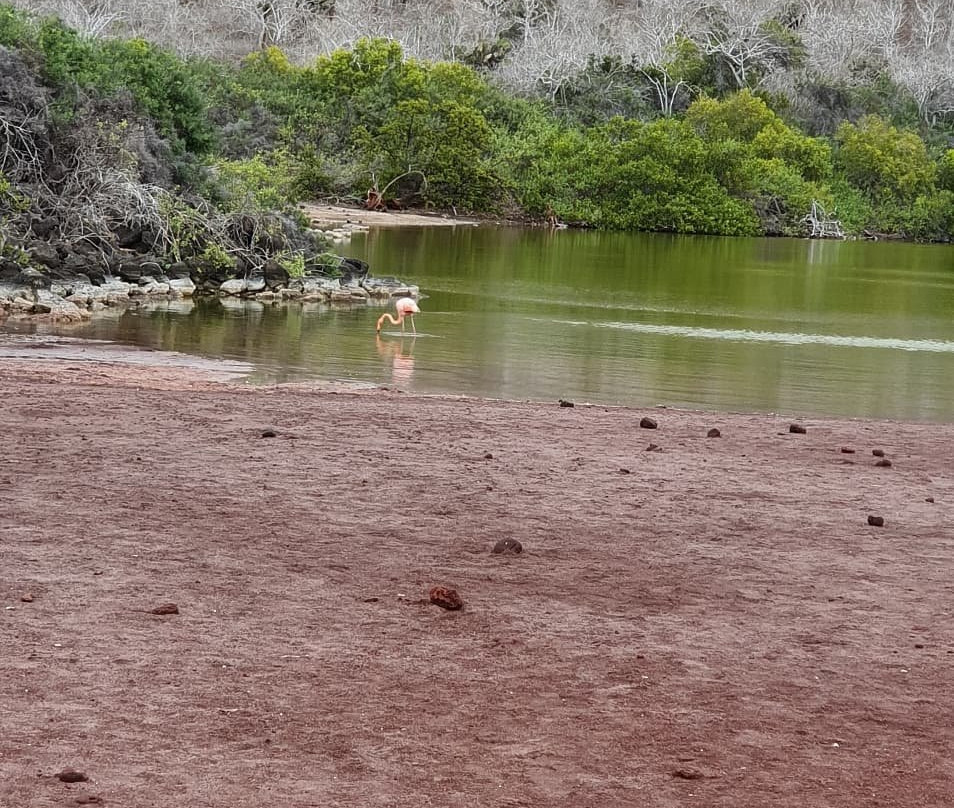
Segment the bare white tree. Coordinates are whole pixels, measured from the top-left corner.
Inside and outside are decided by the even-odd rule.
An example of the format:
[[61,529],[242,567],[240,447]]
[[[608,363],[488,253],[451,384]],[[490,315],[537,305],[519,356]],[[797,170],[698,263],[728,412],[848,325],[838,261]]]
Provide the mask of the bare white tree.
[[546,13],[538,12],[530,31],[526,24],[522,24],[522,37],[507,60],[496,70],[495,79],[503,85],[520,93],[543,92],[553,98],[565,81],[585,69],[592,57],[598,58],[617,51],[618,44],[612,33],[612,19],[607,17],[605,0],[553,0]]
[[322,14],[313,18],[307,34],[290,51],[290,56],[296,61],[303,63],[312,61],[316,55],[351,46],[361,37],[383,37],[399,42],[407,56],[428,59],[452,59],[458,51],[472,48],[480,41],[494,38],[499,30],[494,27],[494,13],[485,6],[483,0],[356,0],[336,0],[334,15]]
[[846,0],[840,3],[829,0],[818,0],[806,3],[806,13],[799,32],[806,47],[809,69],[818,74],[849,83],[859,84],[868,80],[872,70],[879,70],[886,63],[901,35],[904,25],[903,0]]
[[941,116],[950,116],[954,110],[954,18],[951,3],[938,0],[916,0],[910,8],[904,39],[894,43],[887,50],[889,72],[894,81],[909,91],[917,104],[920,118],[933,126]]
[[236,59],[271,43],[280,46],[295,63],[311,63],[317,55],[352,46],[359,37],[387,37],[400,43],[408,57],[451,60],[508,34],[511,50],[491,75],[504,86],[522,93],[542,92],[554,95],[593,58],[614,55],[642,69],[663,114],[671,114],[687,85],[667,67],[672,45],[685,34],[706,53],[720,55],[737,87],[768,83],[775,88],[793,87],[792,75],[784,63],[784,48],[764,25],[772,19],[797,19],[797,33],[805,46],[807,71],[858,85],[884,70],[916,97],[925,120],[947,112],[950,91],[954,4],[951,0],[12,0],[15,6],[31,12],[60,15],[66,23],[87,36],[141,37],[182,54]]
[[920,117],[927,123],[933,125],[942,117],[950,116],[954,111],[954,55],[949,51],[939,51],[928,54],[898,54],[891,60],[890,71],[893,79],[911,93],[917,104]]
[[675,105],[680,95],[692,91],[685,79],[673,73],[671,65],[673,48],[683,36],[688,38],[693,29],[693,22],[699,8],[699,0],[689,0],[685,2],[669,2],[665,0],[646,0],[630,15],[621,15],[616,28],[618,35],[618,46],[625,57],[636,65],[653,90],[660,110],[667,117],[673,114]]
[[783,0],[708,0],[699,7],[695,37],[706,54],[720,56],[729,68],[737,87],[758,86],[766,74],[784,54],[784,47],[780,45],[766,28],[766,24],[776,18],[785,10]]
[[109,34],[115,24],[127,16],[128,12],[118,0],[40,0],[27,6],[29,10],[60,17],[65,24],[84,36],[91,37],[101,37]]
[[954,8],[949,0],[914,0],[913,8],[911,13],[914,18],[911,27],[913,40],[927,51],[931,51],[940,46],[944,46],[950,41],[954,24]]

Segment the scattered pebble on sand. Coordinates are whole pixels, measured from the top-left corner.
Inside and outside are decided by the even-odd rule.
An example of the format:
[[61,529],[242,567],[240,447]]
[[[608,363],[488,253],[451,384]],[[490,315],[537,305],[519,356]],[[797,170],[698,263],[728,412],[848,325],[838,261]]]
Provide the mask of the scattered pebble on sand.
[[522,552],[523,548],[521,542],[512,538],[506,538],[498,541],[494,546],[492,552],[495,554],[518,554]]
[[179,614],[179,609],[176,603],[164,603],[151,610],[151,613],[157,615],[162,615]]
[[789,433],[800,434],[807,434],[807,429],[803,426],[796,423],[792,423],[789,427]]
[[717,428],[710,428],[707,433],[707,437],[712,438],[716,438],[721,437],[721,431]]
[[657,421],[649,417],[644,417],[640,419],[639,427],[647,429],[656,429],[658,426]]
[[429,591],[429,598],[430,602],[446,610],[458,610],[462,608],[463,602],[456,590],[441,586],[434,586]]
[[70,767],[66,767],[55,775],[61,782],[70,783],[83,782],[88,781],[88,777],[84,772],[78,771]]
[[868,525],[880,527],[884,526],[884,518],[881,516],[872,515],[868,515],[867,520]]

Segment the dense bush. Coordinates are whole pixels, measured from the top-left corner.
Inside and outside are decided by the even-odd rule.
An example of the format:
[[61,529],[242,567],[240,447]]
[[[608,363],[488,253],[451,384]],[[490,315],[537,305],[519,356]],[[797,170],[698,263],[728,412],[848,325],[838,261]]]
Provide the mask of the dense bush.
[[797,234],[801,228],[800,222],[809,211],[814,199],[824,203],[830,199],[823,185],[831,174],[831,150],[827,143],[807,136],[791,128],[761,99],[746,89],[722,100],[705,97],[694,102],[686,112],[686,121],[708,146],[711,168],[720,182],[733,196],[749,200],[760,219],[762,230],[774,234]]
[[197,76],[188,63],[142,40],[104,41],[83,38],[56,19],[33,21],[3,5],[0,9],[0,44],[30,53],[38,60],[44,80],[58,89],[56,110],[69,121],[79,101],[78,92],[91,92],[100,96],[131,95],[141,111],[152,118],[161,134],[168,138],[174,147],[200,154],[207,152],[212,144],[212,129],[208,119]]
[[[815,200],[839,218],[847,231],[898,232],[912,238],[951,238],[954,153],[898,125],[917,115],[910,98],[888,80],[874,80],[866,87],[806,77],[799,93],[782,96],[736,90],[739,66],[682,38],[652,64],[627,63],[616,57],[592,58],[585,69],[559,84],[547,104],[509,96],[487,84],[482,74],[461,63],[432,63],[406,57],[397,41],[368,38],[299,67],[277,48],[265,48],[233,66],[211,61],[184,61],[143,41],[85,39],[55,20],[36,20],[0,4],[0,43],[29,56],[50,88],[55,121],[69,121],[80,112],[104,121],[104,132],[123,133],[122,154],[132,151],[144,182],[149,161],[160,162],[170,150],[178,162],[175,177],[227,210],[290,209],[298,199],[325,195],[364,201],[370,189],[390,202],[561,220],[592,227],[720,234],[796,234]],[[772,58],[794,66],[802,59],[799,40],[767,28],[759,33],[773,43]],[[808,121],[804,102],[814,92],[818,120]],[[167,188],[172,183],[158,170],[148,175]],[[815,138],[805,131],[834,135]]]
[[936,165],[930,158],[923,140],[914,131],[902,131],[876,116],[866,116],[857,125],[846,123],[839,127],[836,137],[838,147],[835,159],[836,167],[848,181],[874,199],[888,200],[893,199],[903,202],[912,200],[920,194],[933,190],[937,169]]
[[567,128],[539,125],[525,136],[532,137],[529,153],[517,147],[509,155],[510,175],[523,203],[537,214],[549,208],[566,221],[598,227],[695,233],[756,234],[758,224],[747,206],[729,196],[710,171],[705,143],[681,120],[660,120],[647,124],[621,118],[582,132]]

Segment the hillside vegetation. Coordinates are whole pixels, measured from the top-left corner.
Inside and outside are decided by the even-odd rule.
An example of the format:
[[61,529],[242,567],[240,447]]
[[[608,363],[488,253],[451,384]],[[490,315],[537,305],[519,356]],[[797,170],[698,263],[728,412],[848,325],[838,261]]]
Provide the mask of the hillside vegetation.
[[298,200],[324,198],[376,205],[440,208],[604,228],[734,235],[863,234],[948,242],[954,232],[954,163],[950,58],[954,43],[949,3],[834,2],[580,3],[541,0],[440,3],[300,0],[228,4],[158,0],[148,5],[73,0],[41,4],[55,16],[40,17],[0,3],[0,246],[12,261],[26,237],[55,236],[108,244],[125,227],[146,227],[162,261],[196,258],[234,270],[241,252],[276,228],[273,211],[288,214],[269,252],[294,266],[302,260],[287,236]]

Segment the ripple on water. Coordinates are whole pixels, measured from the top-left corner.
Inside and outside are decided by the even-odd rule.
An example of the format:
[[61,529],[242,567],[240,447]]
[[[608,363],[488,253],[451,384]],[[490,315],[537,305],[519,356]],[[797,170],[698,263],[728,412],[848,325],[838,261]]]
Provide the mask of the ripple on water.
[[[937,353],[954,353],[954,342],[947,341],[836,335],[790,332],[773,332],[742,329],[722,329],[686,326],[615,322],[591,323],[595,327],[616,329],[637,332],[702,339],[769,343],[793,345],[818,344],[831,346],[885,349]],[[575,321],[558,321],[568,325],[581,325]]]

